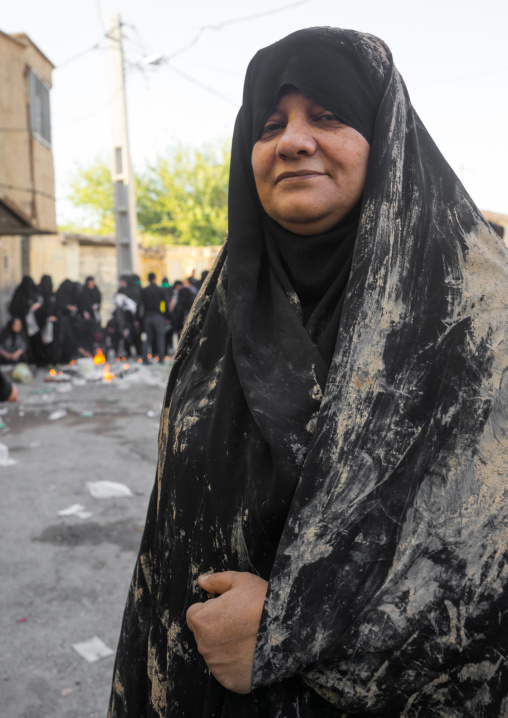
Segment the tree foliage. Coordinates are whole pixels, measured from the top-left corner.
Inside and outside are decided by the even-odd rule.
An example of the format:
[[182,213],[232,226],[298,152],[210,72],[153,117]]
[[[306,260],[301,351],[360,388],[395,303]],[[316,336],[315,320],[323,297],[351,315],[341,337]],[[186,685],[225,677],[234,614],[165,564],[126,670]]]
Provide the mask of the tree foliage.
[[[138,228],[154,244],[221,245],[227,234],[227,203],[230,151],[230,141],[218,144],[209,144],[197,149],[180,145],[157,157],[136,175],[136,196]],[[78,166],[71,179],[69,199],[79,213],[79,219],[66,227],[82,232],[91,231],[98,234],[114,234],[114,216],[113,193],[109,164],[99,156],[89,167]]]
[[68,199],[74,208],[73,219],[60,228],[64,230],[102,235],[113,235],[115,231],[114,208],[114,199],[110,165],[104,157],[98,156],[90,165],[76,164],[70,179]]

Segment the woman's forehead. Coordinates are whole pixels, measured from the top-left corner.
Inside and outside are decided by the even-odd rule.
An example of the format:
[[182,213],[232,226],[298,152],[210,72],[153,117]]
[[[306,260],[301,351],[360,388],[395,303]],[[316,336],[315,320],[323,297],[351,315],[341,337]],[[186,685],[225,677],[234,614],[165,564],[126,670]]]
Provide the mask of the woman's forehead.
[[258,52],[249,65],[244,88],[244,105],[251,141],[256,142],[260,132],[276,105],[281,92],[286,91],[288,85],[296,87],[320,106],[338,116],[344,122],[355,129],[371,143],[375,120],[383,92],[384,80],[387,70],[380,58],[384,51],[380,41],[374,38],[368,43],[369,36],[351,31],[333,30],[329,28],[314,28],[295,33],[269,47]]
[[274,112],[287,106],[293,98],[303,105],[325,109],[323,106],[307,94],[294,85],[285,84],[279,91],[273,110]]

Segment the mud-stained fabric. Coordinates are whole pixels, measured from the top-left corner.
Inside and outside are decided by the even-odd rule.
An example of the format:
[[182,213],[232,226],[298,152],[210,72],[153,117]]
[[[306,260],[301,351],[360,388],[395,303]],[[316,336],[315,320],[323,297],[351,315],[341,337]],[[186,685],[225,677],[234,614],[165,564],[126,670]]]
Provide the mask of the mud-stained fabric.
[[[161,420],[158,472],[121,631],[109,714],[110,718],[262,718],[342,718],[506,718],[508,714],[508,541],[508,265],[505,247],[483,218],[435,146],[412,107],[386,45],[374,37],[350,31],[318,28],[299,32],[258,53],[251,64],[233,140],[229,240],[194,305],[171,372]],[[307,320],[255,191],[249,154],[282,86],[292,84],[366,136],[372,147],[352,257],[342,255],[337,272],[348,265],[349,280],[314,304]],[[206,597],[197,585],[197,575],[209,570],[251,571],[270,581],[258,637],[251,694],[241,696],[225,690],[210,676],[184,620],[188,606]],[[337,339],[330,365],[324,337],[334,325]],[[368,99],[356,105],[346,69]],[[351,234],[342,227],[337,236],[347,243]],[[375,118],[369,121],[368,102],[375,105]]]

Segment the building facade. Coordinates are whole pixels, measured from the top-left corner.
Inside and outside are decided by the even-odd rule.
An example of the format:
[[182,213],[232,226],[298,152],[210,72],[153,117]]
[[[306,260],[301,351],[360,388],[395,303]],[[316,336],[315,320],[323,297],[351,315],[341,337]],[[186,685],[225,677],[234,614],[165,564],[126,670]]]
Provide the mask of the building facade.
[[54,171],[52,150],[50,104],[51,74],[54,66],[26,34],[7,34],[0,31],[0,322],[4,323],[7,318],[6,308],[14,289],[24,274],[29,272],[30,236],[56,232]]

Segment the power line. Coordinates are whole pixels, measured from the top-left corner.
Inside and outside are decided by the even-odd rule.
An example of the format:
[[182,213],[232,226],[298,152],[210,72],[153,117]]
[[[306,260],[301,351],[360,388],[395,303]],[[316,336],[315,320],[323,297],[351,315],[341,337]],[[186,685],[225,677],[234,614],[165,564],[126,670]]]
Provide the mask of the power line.
[[98,49],[105,49],[100,47],[104,39],[105,38],[101,38],[100,40],[93,45],[87,48],[72,56],[54,68],[56,69],[60,69],[65,66],[85,55],[89,53]]
[[[276,8],[251,15],[233,18],[224,21],[216,25],[205,25],[200,27],[194,38],[186,45],[167,56],[161,56],[160,61],[156,64],[164,63],[168,63],[173,70],[189,81],[216,96],[231,105],[237,107],[238,103],[234,101],[230,98],[215,90],[199,80],[189,75],[171,63],[174,58],[188,49],[197,43],[203,33],[207,30],[219,30],[226,26],[237,23],[251,21],[263,17],[286,11],[301,5],[307,4],[316,0],[298,0],[298,1]],[[131,26],[137,32],[135,26]]]
[[106,35],[107,32],[103,18],[100,4],[100,0],[96,0],[95,5],[96,3],[96,9],[99,21],[103,31]]
[[21,187],[1,182],[0,183],[0,187],[18,191],[21,191],[33,194],[33,193],[50,198],[51,199],[56,200],[56,197],[53,195],[42,191],[35,188],[31,188]]
[[169,65],[169,67],[178,74],[179,74],[189,81],[195,84],[218,97],[229,104],[237,108],[239,104],[226,96],[222,94],[193,77],[184,72],[178,68],[173,64]]
[[[135,25],[125,23],[121,25],[124,27],[128,27],[132,29],[136,35],[136,39],[130,39],[130,42],[138,45],[138,46],[144,54],[146,56],[148,52],[139,32]],[[124,36],[125,39],[129,39],[125,34]]]
[[216,25],[205,25],[200,27],[194,38],[186,45],[172,53],[164,58],[169,63],[173,58],[187,50],[195,44],[206,30],[219,30],[228,25],[242,22],[246,22],[270,15],[282,12],[304,4],[316,1],[314,0],[299,0],[293,3],[266,11],[247,16],[238,17],[226,20]]
[[109,33],[105,31],[102,37],[95,43],[91,46],[77,53],[61,63],[54,68],[59,69],[87,54],[98,49],[103,50],[108,49],[101,46],[104,41],[109,39],[116,40],[118,39],[114,37],[110,37]]
[[234,71],[230,69],[221,68],[213,67],[206,63],[202,63],[188,58],[180,58],[179,61],[192,65],[196,67],[203,68],[210,70],[214,72],[225,74],[235,77],[239,78],[243,78],[243,74]]
[[121,86],[112,94],[111,94],[107,101],[102,104],[90,113],[84,116],[78,118],[74,118],[67,121],[61,124],[55,125],[55,129],[63,128],[80,122],[88,119],[94,116],[103,110],[110,105],[113,100],[118,94],[122,90]]

